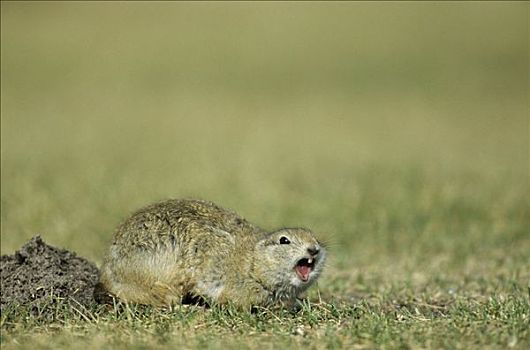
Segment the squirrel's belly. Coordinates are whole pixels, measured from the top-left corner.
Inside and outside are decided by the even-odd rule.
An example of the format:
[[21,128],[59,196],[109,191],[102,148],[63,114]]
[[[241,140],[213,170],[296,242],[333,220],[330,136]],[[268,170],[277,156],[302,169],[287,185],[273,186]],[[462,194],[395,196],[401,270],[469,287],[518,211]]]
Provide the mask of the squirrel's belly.
[[215,301],[218,301],[222,293],[225,288],[224,283],[220,280],[204,280],[199,279],[196,286],[197,291],[199,295],[206,296],[210,298]]

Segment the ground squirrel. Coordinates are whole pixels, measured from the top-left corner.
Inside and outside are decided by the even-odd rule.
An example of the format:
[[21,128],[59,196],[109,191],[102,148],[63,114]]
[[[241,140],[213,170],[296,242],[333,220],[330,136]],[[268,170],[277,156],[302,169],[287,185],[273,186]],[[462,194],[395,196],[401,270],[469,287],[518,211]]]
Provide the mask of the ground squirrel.
[[298,296],[308,288],[322,273],[327,251],[307,228],[285,228],[272,232],[268,232],[251,224],[234,212],[220,207],[213,203],[200,200],[169,200],[148,206],[136,212],[118,227],[101,270],[100,283],[101,290],[122,300],[150,305],[163,306],[182,302],[188,298],[202,298],[208,303],[222,304],[229,303],[241,307],[283,305],[287,307],[295,306]]

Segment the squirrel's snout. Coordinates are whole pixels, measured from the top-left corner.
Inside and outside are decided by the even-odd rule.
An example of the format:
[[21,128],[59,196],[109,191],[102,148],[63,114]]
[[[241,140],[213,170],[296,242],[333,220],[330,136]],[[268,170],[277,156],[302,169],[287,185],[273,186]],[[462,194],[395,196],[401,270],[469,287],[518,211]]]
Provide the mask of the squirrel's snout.
[[320,251],[319,247],[317,246],[312,246],[308,248],[307,249],[308,253],[312,256],[316,256]]

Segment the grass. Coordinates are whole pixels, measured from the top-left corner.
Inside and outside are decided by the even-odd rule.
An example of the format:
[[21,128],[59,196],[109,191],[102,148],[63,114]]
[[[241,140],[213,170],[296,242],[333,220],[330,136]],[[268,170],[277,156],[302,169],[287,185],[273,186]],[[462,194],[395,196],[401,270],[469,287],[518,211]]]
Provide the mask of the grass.
[[[455,292],[448,292],[438,286],[430,286],[421,291],[415,291],[407,284],[391,286],[347,300],[329,299],[328,303],[320,300],[304,303],[302,310],[295,314],[285,311],[260,310],[253,314],[228,308],[177,307],[173,310],[157,310],[150,308],[126,305],[119,305],[108,309],[90,310],[61,308],[55,323],[38,324],[33,317],[24,317],[21,313],[14,317],[15,322],[4,322],[3,327],[17,329],[4,339],[6,347],[17,344],[32,343],[46,347],[58,345],[62,347],[80,346],[92,348],[107,346],[122,348],[166,347],[207,348],[237,347],[250,348],[275,347],[315,347],[319,348],[364,347],[457,347],[462,345],[480,347],[523,347],[527,344],[528,324],[528,300],[515,285],[509,295],[499,295],[482,298],[461,295]],[[482,283],[481,287],[488,289],[487,283]],[[3,315],[9,319],[15,315]]]
[[530,241],[528,141],[528,3],[346,3],[266,4],[224,3],[54,3],[2,2],[2,134],[1,253],[10,254],[38,232],[47,243],[66,248],[100,264],[114,228],[128,213],[149,202],[169,197],[200,197],[220,203],[266,229],[298,225],[309,226],[330,244],[330,264],[300,313],[265,310],[252,314],[225,308],[178,307],[171,311],[127,305],[108,309],[71,309],[59,302],[55,322],[44,322],[17,308],[1,314],[1,348],[324,348],[528,348],[530,344]]

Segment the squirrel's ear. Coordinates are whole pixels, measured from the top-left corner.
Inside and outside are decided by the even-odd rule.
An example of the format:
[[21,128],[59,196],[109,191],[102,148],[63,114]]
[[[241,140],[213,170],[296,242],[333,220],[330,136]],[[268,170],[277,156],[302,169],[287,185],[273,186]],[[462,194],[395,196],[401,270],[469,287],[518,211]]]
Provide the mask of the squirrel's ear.
[[259,246],[265,246],[269,245],[274,242],[273,235],[273,233],[266,233],[262,235],[261,236],[256,245]]

